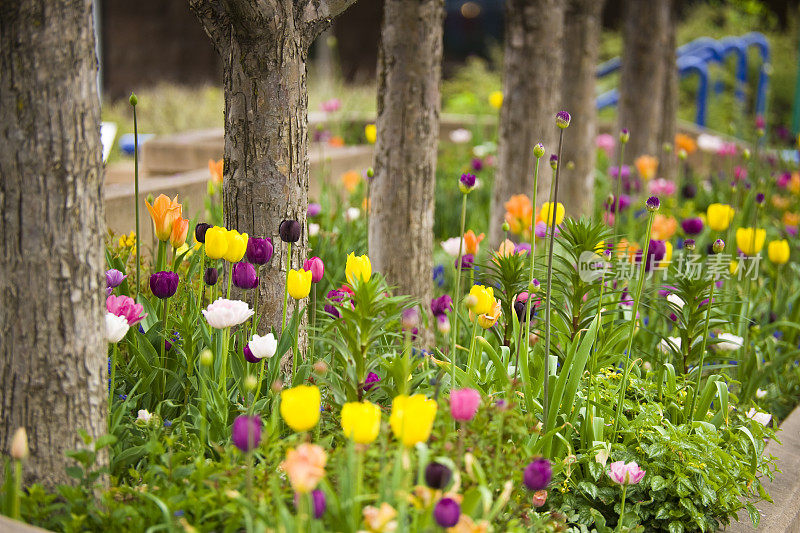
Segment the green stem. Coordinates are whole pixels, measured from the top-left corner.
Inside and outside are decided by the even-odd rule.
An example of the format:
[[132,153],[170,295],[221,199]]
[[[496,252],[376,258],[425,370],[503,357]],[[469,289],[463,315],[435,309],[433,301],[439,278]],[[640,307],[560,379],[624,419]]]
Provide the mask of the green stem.
[[166,391],[166,356],[165,358],[166,343],[168,336],[168,332],[167,321],[168,317],[169,297],[163,300],[163,337],[161,345],[160,356],[162,378],[161,385],[162,383],[161,391],[164,395]]
[[613,429],[610,442],[613,444],[616,438],[619,425],[619,421],[622,416],[624,397],[627,386],[632,358],[631,354],[633,339],[636,329],[636,323],[639,305],[644,282],[646,261],[649,248],[650,236],[655,213],[652,210],[649,214],[643,249],[642,259],[640,263],[638,283],[634,299],[630,324],[627,346],[625,353],[626,359],[626,364],[622,380],[620,384]]
[[258,309],[260,297],[260,276],[261,264],[256,267],[257,271],[256,273],[259,280],[259,285],[256,286],[254,292],[254,313],[252,318],[251,327],[251,335],[256,333],[256,330],[258,322]]
[[299,301],[295,300],[294,316],[296,317],[295,324],[296,325],[294,333],[293,344],[293,357],[291,377],[292,379],[291,381],[294,385],[294,380],[297,368],[298,362],[298,353],[299,351],[298,346],[299,328],[300,322],[298,314],[299,312]]
[[136,107],[134,103],[133,108],[134,134],[134,180],[135,192],[134,196],[135,214],[135,240],[136,262],[136,298],[140,292],[140,259],[139,222],[140,218],[139,213],[139,205],[140,201],[139,194],[139,182],[138,159],[138,128],[136,111]]
[[291,269],[291,242],[287,242],[287,251],[286,274],[286,280],[284,292],[283,307],[282,314],[282,318],[281,335],[285,334],[284,333],[286,322],[286,316],[288,301],[288,280],[289,272]]
[[13,520],[21,520],[20,509],[20,497],[22,490],[22,461],[19,459],[13,459],[13,489],[14,493],[11,502],[11,507],[9,515]]
[[227,396],[227,364],[228,354],[229,332],[229,328],[224,328],[222,332],[223,337],[222,340],[222,346],[220,362],[220,384],[219,382],[220,391]]
[[613,228],[614,244],[615,248],[621,239],[618,232],[618,222],[621,213],[620,204],[622,185],[622,170],[624,155],[625,143],[621,142],[620,145],[620,152],[618,164],[618,171],[616,193],[614,200],[614,223]]
[[[316,335],[316,322],[317,300],[317,285],[318,284],[314,283],[312,289],[312,300],[310,313],[311,315],[311,332]],[[309,337],[309,347],[310,355],[309,359],[312,364],[314,363],[314,354],[315,344],[311,337]]]
[[164,264],[166,256],[166,243],[163,241],[159,241],[158,246],[156,266],[156,271],[160,271],[164,270]]
[[228,285],[227,290],[227,294],[226,299],[230,299],[231,294],[232,282],[232,275],[233,263],[229,261]]
[[466,373],[468,377],[471,376],[473,368],[475,364],[473,360],[473,355],[475,346],[475,342],[478,324],[478,318],[476,315],[474,320],[473,325],[471,336],[470,348],[467,363]]
[[[110,382],[109,399],[108,401],[109,415],[111,414],[112,405],[115,391],[116,375],[116,370],[118,355],[119,348],[117,343],[113,344],[112,351]],[[109,416],[109,423],[111,417]]]
[[457,388],[456,377],[456,370],[457,358],[456,349],[459,320],[460,290],[461,272],[461,257],[463,250],[463,237],[465,229],[467,198],[467,194],[462,194],[461,221],[459,237],[459,251],[455,266],[455,289],[453,297],[453,320],[451,336],[450,362],[451,364],[451,389]]
[[553,192],[550,201],[550,218],[547,273],[546,289],[545,332],[543,396],[543,418],[545,425],[545,434],[548,430],[549,398],[550,347],[551,339],[551,299],[552,277],[552,267],[554,240],[557,212],[559,173],[561,165],[561,156],[563,140],[563,129],[559,129],[559,134],[558,157],[555,170],[553,183],[551,188]]
[[620,514],[618,523],[617,527],[617,531],[621,533],[623,525],[623,520],[625,509],[626,497],[627,485],[622,484],[622,498],[621,503]]

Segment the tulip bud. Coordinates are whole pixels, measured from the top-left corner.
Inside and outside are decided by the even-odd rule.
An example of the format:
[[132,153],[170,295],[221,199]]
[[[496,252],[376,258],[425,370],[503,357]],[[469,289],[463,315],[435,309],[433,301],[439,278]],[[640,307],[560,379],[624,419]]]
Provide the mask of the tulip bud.
[[209,224],[205,223],[198,223],[195,228],[195,239],[197,242],[204,243],[205,241],[205,237],[207,230],[213,227]]
[[628,142],[630,138],[630,133],[628,129],[627,128],[623,128],[620,132],[619,138],[620,142],[624,144]]
[[151,275],[149,281],[150,288],[153,295],[161,299],[171,298],[176,293],[179,282],[179,276],[175,272],[167,271],[159,271],[161,272],[156,272]]
[[530,284],[529,282],[528,288],[528,292],[531,293],[537,293],[540,287],[540,283],[537,278],[536,280],[535,277]]
[[372,179],[374,176],[374,170],[372,167],[368,167],[366,171],[367,178]]
[[574,170],[575,166],[575,165],[574,161],[570,160],[571,161],[568,161],[566,166],[567,170]]
[[742,153],[744,160],[750,160],[751,156],[751,153],[749,149],[745,148]]
[[718,254],[723,252],[722,251],[724,250],[725,244],[723,240],[721,239],[717,239],[713,244],[713,251]]
[[279,379],[277,380],[276,380],[271,384],[271,388],[272,392],[276,394],[280,392],[283,388],[283,382]]
[[686,239],[683,245],[685,249],[689,251],[693,251],[695,248],[696,244],[694,239]]
[[542,157],[544,157],[543,156],[545,152],[545,148],[541,142],[539,142],[534,146],[533,151],[534,156],[538,159]]
[[289,242],[294,243],[300,239],[301,231],[301,227],[298,221],[294,220],[283,220],[279,227],[279,234],[282,241],[289,243]]
[[26,431],[24,427],[20,427],[15,432],[11,442],[10,453],[11,457],[16,460],[23,460],[27,458],[29,454],[28,441]]
[[326,362],[324,361],[318,361],[314,363],[313,368],[315,373],[322,375],[326,374],[328,370],[328,366]]
[[662,144],[662,149],[666,154],[672,153],[673,147],[671,143],[667,142],[666,142]]
[[683,161],[687,159],[688,155],[687,151],[685,149],[681,148],[682,149],[679,149],[677,153],[678,157],[681,161]]
[[431,462],[426,467],[424,476],[426,484],[432,489],[441,490],[446,488],[452,478],[452,471],[445,465],[435,462]]
[[412,307],[413,308],[405,309],[402,313],[402,325],[404,330],[410,331],[417,327],[419,323],[419,315],[416,309]]
[[558,163],[558,157],[555,153],[550,156],[550,164],[551,168],[555,171],[557,169]]
[[213,267],[208,267],[204,274],[204,281],[208,286],[212,286],[216,284],[218,280],[218,270]]
[[474,297],[476,296],[470,294],[465,297],[463,301],[465,307],[470,308],[470,309],[475,306],[478,302],[477,297]]
[[213,354],[210,349],[206,348],[206,349],[202,350],[199,356],[200,358],[200,362],[203,366],[208,367],[212,366],[213,360]]
[[504,222],[502,226],[502,231],[507,232],[510,230],[510,226],[508,222]]
[[129,102],[131,106],[136,106],[138,103],[138,99],[134,93],[132,92],[129,98]]
[[244,382],[244,386],[245,390],[252,392],[257,387],[257,383],[258,381],[255,375],[249,375],[245,378]]

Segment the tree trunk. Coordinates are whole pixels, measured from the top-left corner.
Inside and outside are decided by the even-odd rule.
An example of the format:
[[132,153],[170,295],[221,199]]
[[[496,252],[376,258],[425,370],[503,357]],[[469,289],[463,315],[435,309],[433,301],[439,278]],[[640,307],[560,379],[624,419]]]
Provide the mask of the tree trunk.
[[[0,241],[0,440],[4,453],[16,428],[26,427],[31,456],[24,464],[25,483],[36,482],[50,487],[70,480],[64,468],[74,462],[64,456],[65,451],[85,447],[77,431],[83,429],[94,439],[106,432],[107,394],[107,350],[104,321],[103,243],[104,221],[101,190],[103,177],[99,131],[100,113],[91,0],[18,1],[0,3],[0,206],[2,214]],[[99,467],[107,462],[107,457],[100,456]]]
[[233,0],[223,3],[206,0],[189,0],[190,7],[201,22],[224,62],[225,120],[224,181],[224,208],[226,225],[255,237],[271,237],[276,249],[271,263],[261,268],[259,291],[260,328],[262,332],[280,324],[287,268],[301,268],[307,252],[307,235],[304,230],[300,240],[292,246],[292,259],[287,264],[287,245],[280,240],[278,230],[281,220],[296,219],[305,229],[308,185],[306,63],[310,44],[329,25],[331,20],[356,0]]
[[422,0],[418,2],[403,0],[386,0],[379,56],[377,138],[375,152],[375,175],[371,190],[370,256],[374,264],[401,293],[413,295],[425,303],[430,301],[432,294],[434,195],[439,124],[443,18],[443,0]]
[[660,122],[665,85],[664,51],[667,44],[667,29],[669,18],[670,0],[628,0],[626,10],[623,34],[623,50],[621,70],[619,113],[619,128],[627,128],[630,132],[630,140],[625,150],[625,159],[629,162],[641,155],[659,156],[660,150],[661,127]]
[[[490,228],[490,242],[496,246],[502,239],[504,204],[514,194],[532,195],[534,160],[532,149],[537,142],[542,142],[548,154],[556,152],[558,135],[554,115],[559,111],[562,79],[562,37],[564,17],[564,3],[560,0],[506,0],[503,88],[504,99],[500,114],[497,164],[492,202]],[[541,205],[549,191],[551,174],[546,162],[550,155],[545,155],[541,162],[537,203]]]
[[[677,176],[677,162],[674,143],[676,128],[678,105],[678,80],[676,44],[677,10],[677,0],[668,0],[669,6],[668,11],[669,19],[665,27],[667,44],[663,50],[664,72],[664,91],[662,103],[659,142],[659,177],[674,181]],[[669,151],[665,151],[664,147],[668,144],[673,148]]]
[[597,113],[595,87],[597,56],[601,26],[600,18],[604,0],[570,0],[565,17],[564,40],[564,67],[562,88],[563,108],[571,113],[572,119],[569,131],[569,139],[563,147],[561,178],[564,192],[563,201],[567,211],[571,216],[590,215],[593,206],[596,153],[595,140],[597,128]]

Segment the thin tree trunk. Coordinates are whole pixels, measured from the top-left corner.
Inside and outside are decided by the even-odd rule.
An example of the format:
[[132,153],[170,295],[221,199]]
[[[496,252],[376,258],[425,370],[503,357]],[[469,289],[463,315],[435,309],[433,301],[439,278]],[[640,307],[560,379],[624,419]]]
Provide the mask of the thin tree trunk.
[[[502,239],[502,227],[505,202],[514,194],[532,195],[534,159],[532,148],[538,142],[542,142],[548,154],[556,152],[557,133],[555,125],[555,115],[560,109],[562,70],[562,37],[564,17],[564,2],[560,0],[506,0],[503,86],[504,100],[500,115],[497,165],[492,202],[490,228],[490,242],[496,246]],[[540,168],[539,189],[536,202],[541,204],[550,184],[550,172],[545,163]],[[543,162],[550,156],[545,154]]]
[[660,150],[661,127],[660,122],[665,85],[664,51],[667,44],[667,27],[669,19],[670,0],[627,0],[623,36],[623,50],[621,70],[619,113],[619,128],[627,128],[630,132],[630,140],[625,150],[626,161],[631,161],[641,155],[659,156]]
[[[669,6],[668,11],[669,19],[665,27],[667,44],[663,50],[664,72],[664,90],[661,113],[659,144],[660,162],[658,176],[666,179],[675,180],[677,176],[677,163],[674,142],[676,132],[678,88],[678,79],[676,45],[677,12],[678,6],[677,0],[668,0]],[[667,144],[671,146],[671,151],[663,150]]]
[[202,24],[224,62],[225,109],[224,198],[225,221],[227,226],[255,237],[272,237],[276,252],[271,263],[261,270],[259,296],[260,329],[264,331],[281,323],[284,288],[287,268],[301,268],[307,253],[307,233],[303,231],[300,241],[292,245],[292,260],[287,264],[287,248],[277,235],[281,220],[295,219],[305,228],[308,184],[306,64],[309,46],[330,23],[332,19],[356,0],[231,0],[225,3],[206,0],[189,0],[189,5]]
[[563,149],[561,176],[564,194],[563,201],[567,211],[571,216],[590,215],[593,203],[596,154],[595,140],[597,128],[597,114],[595,88],[595,74],[601,25],[600,18],[604,0],[569,0],[565,17],[564,40],[564,67],[562,88],[563,108],[571,113],[572,119],[569,130],[569,138]]
[[[24,480],[50,486],[70,482],[64,468],[73,463],[63,453],[85,446],[77,431],[84,430],[94,439],[106,432],[107,392],[107,347],[104,337],[103,243],[104,223],[101,189],[103,177],[99,131],[100,113],[91,0],[0,1],[0,180],[0,389],[0,444],[5,452],[16,427],[27,429],[31,455],[24,465]],[[108,463],[105,454],[98,458],[98,467]]]
[[370,255],[374,264],[401,293],[413,295],[423,302],[429,302],[432,294],[432,258],[434,195],[439,125],[442,38],[444,7],[443,0],[422,0],[418,2],[403,0],[386,0],[382,36],[379,53],[377,136],[370,227]]

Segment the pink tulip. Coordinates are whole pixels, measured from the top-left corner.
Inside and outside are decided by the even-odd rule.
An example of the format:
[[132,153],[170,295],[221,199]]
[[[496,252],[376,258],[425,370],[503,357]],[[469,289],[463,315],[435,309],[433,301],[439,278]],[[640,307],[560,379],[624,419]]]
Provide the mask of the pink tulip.
[[469,388],[452,390],[450,397],[450,406],[451,416],[458,421],[470,421],[475,415],[480,404],[481,400],[480,394],[477,390]]
[[312,272],[312,282],[317,283],[322,280],[324,273],[324,263],[320,258],[315,256],[305,261],[303,267],[304,270]]
[[640,468],[636,462],[624,463],[624,461],[618,461],[610,464],[608,474],[612,481],[620,485],[638,484],[645,474],[645,471]]
[[654,180],[649,183],[649,189],[651,194],[659,196],[669,196],[675,193],[676,189],[676,186],[674,182],[667,180],[663,178],[659,178]]
[[138,304],[130,297],[122,295],[110,295],[107,299],[107,311],[115,315],[124,317],[127,320],[129,327],[143,320],[148,314],[143,312],[143,304]]

